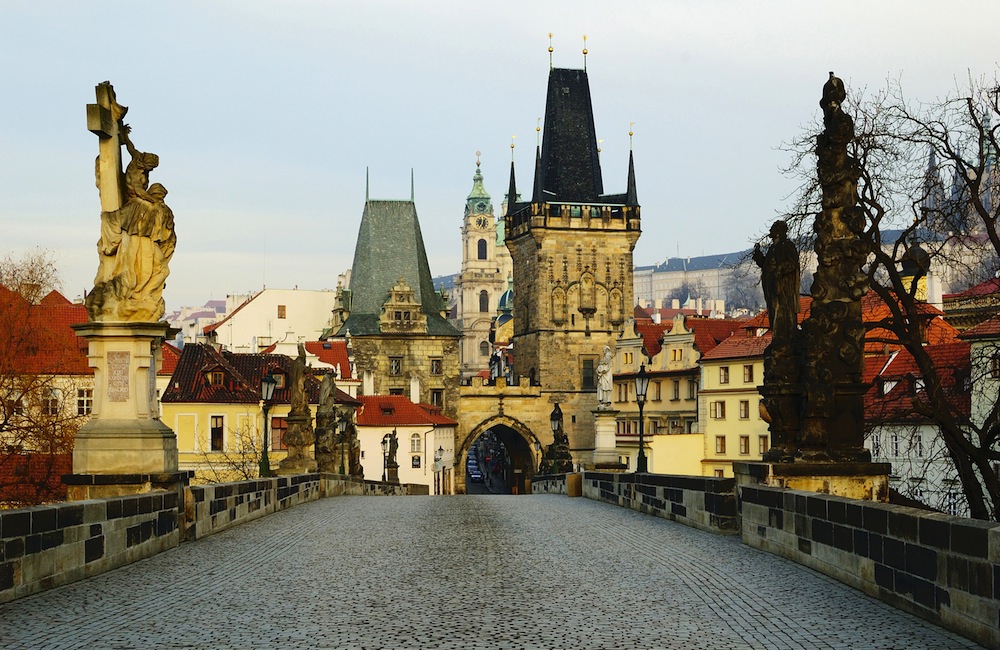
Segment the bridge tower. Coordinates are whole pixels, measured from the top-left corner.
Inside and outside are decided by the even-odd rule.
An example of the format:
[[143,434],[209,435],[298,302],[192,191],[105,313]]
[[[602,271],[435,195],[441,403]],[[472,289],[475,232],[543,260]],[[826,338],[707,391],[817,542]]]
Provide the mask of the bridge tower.
[[575,462],[589,464],[594,443],[594,411],[598,406],[596,368],[605,345],[613,348],[619,331],[634,308],[632,252],[640,234],[640,209],[637,201],[633,159],[630,151],[626,192],[612,195],[604,192],[587,70],[552,68],[549,74],[543,136],[536,149],[533,193],[529,202],[516,202],[517,194],[512,160],[506,219],[506,243],[513,259],[515,369],[519,375],[540,386],[550,411],[553,403],[560,403]]

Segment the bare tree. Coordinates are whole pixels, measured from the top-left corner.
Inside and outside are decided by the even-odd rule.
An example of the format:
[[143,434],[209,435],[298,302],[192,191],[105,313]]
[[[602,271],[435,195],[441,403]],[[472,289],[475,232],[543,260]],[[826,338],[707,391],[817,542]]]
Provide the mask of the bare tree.
[[[956,398],[945,375],[953,369],[936,367],[926,349],[928,328],[935,315],[925,306],[921,278],[934,268],[951,270],[953,287],[961,288],[993,274],[1000,249],[997,219],[1000,209],[997,130],[1000,125],[997,80],[973,80],[951,97],[923,103],[908,102],[898,83],[890,83],[885,90],[844,106],[855,119],[857,135],[850,152],[857,164],[859,202],[867,221],[864,234],[871,251],[867,268],[870,287],[890,308],[885,320],[865,326],[885,332],[913,356],[925,387],[911,397],[913,412],[935,423],[968,501],[972,518],[1000,519],[1000,482],[992,464],[1000,460],[998,416],[1000,409],[996,403],[976,422]],[[799,201],[786,218],[806,237],[821,203],[811,153],[819,128],[789,146],[797,155],[791,171],[804,180]]]
[[61,283],[58,271],[52,252],[46,249],[37,248],[19,255],[9,254],[0,260],[0,284],[17,293],[31,304],[36,304],[52,290],[61,290]]
[[201,458],[201,466],[197,472],[197,477],[210,483],[227,482],[257,479],[260,475],[262,433],[254,426],[250,426],[249,421],[245,421],[236,428],[229,427],[228,447],[219,451],[206,451],[208,440],[203,437],[201,441],[202,450],[199,454]]

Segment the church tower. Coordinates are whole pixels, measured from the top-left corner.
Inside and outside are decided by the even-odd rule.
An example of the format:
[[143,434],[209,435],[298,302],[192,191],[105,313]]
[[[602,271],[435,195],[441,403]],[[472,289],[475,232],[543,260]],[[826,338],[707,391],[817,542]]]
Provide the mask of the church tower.
[[489,369],[489,360],[492,350],[489,340],[491,322],[496,312],[499,297],[507,289],[507,280],[511,273],[511,257],[504,244],[503,220],[496,221],[491,197],[485,190],[477,152],[476,170],[473,179],[473,187],[467,198],[461,230],[462,242],[462,269],[456,281],[456,291],[458,296],[457,315],[462,338],[460,371],[464,378]]
[[[513,258],[514,300],[514,354],[516,374],[532,379],[553,402],[560,403],[574,456],[593,445],[593,410],[597,409],[596,368],[605,345],[614,348],[617,334],[633,310],[633,250],[640,233],[640,209],[637,201],[633,161],[630,153],[626,193],[608,195],[604,192],[587,71],[553,68],[549,75],[543,137],[536,155],[533,193],[529,202],[510,202],[506,216],[507,244]],[[508,197],[517,197],[513,161]]]

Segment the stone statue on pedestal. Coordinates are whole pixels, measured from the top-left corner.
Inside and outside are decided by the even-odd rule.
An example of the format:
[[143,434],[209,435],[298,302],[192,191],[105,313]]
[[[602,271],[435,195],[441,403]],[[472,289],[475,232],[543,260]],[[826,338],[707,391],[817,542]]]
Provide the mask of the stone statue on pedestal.
[[598,409],[606,410],[611,408],[611,401],[613,370],[613,354],[609,346],[604,346],[603,355],[597,367],[598,391]]
[[[176,243],[173,213],[164,201],[167,191],[160,183],[149,184],[149,173],[159,165],[158,155],[137,150],[130,138],[130,127],[122,122],[128,109],[118,103],[110,83],[105,82],[97,87],[98,104],[88,105],[88,128],[100,137],[100,153],[96,162],[96,179],[102,202],[101,235],[98,245],[99,266],[94,285],[85,300],[91,321],[114,322],[157,322],[163,316],[165,309],[162,293]],[[123,174],[121,168],[121,150],[124,144],[132,158]]]
[[339,473],[337,451],[339,447],[337,413],[335,405],[335,397],[336,387],[332,374],[325,374],[321,382],[319,404],[317,409],[314,450],[318,472]]
[[306,364],[306,353],[303,343],[298,343],[298,355],[291,365],[290,382],[290,409],[287,419],[287,428],[284,438],[288,448],[287,457],[280,462],[281,473],[302,472],[312,470],[312,464],[304,453],[305,448],[313,443],[314,438],[312,427],[311,409],[309,408],[306,381],[308,370]]

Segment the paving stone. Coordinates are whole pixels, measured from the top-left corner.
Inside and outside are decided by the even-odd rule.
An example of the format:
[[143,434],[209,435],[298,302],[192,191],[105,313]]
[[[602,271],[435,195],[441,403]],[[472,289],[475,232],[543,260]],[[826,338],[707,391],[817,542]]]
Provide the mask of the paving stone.
[[0,648],[359,648],[365,650],[409,648],[472,649],[572,648],[795,649],[953,649],[979,646],[784,559],[742,545],[736,537],[720,537],[602,503],[553,495],[525,496],[397,497],[338,497],[301,505],[114,571],[0,606]]

